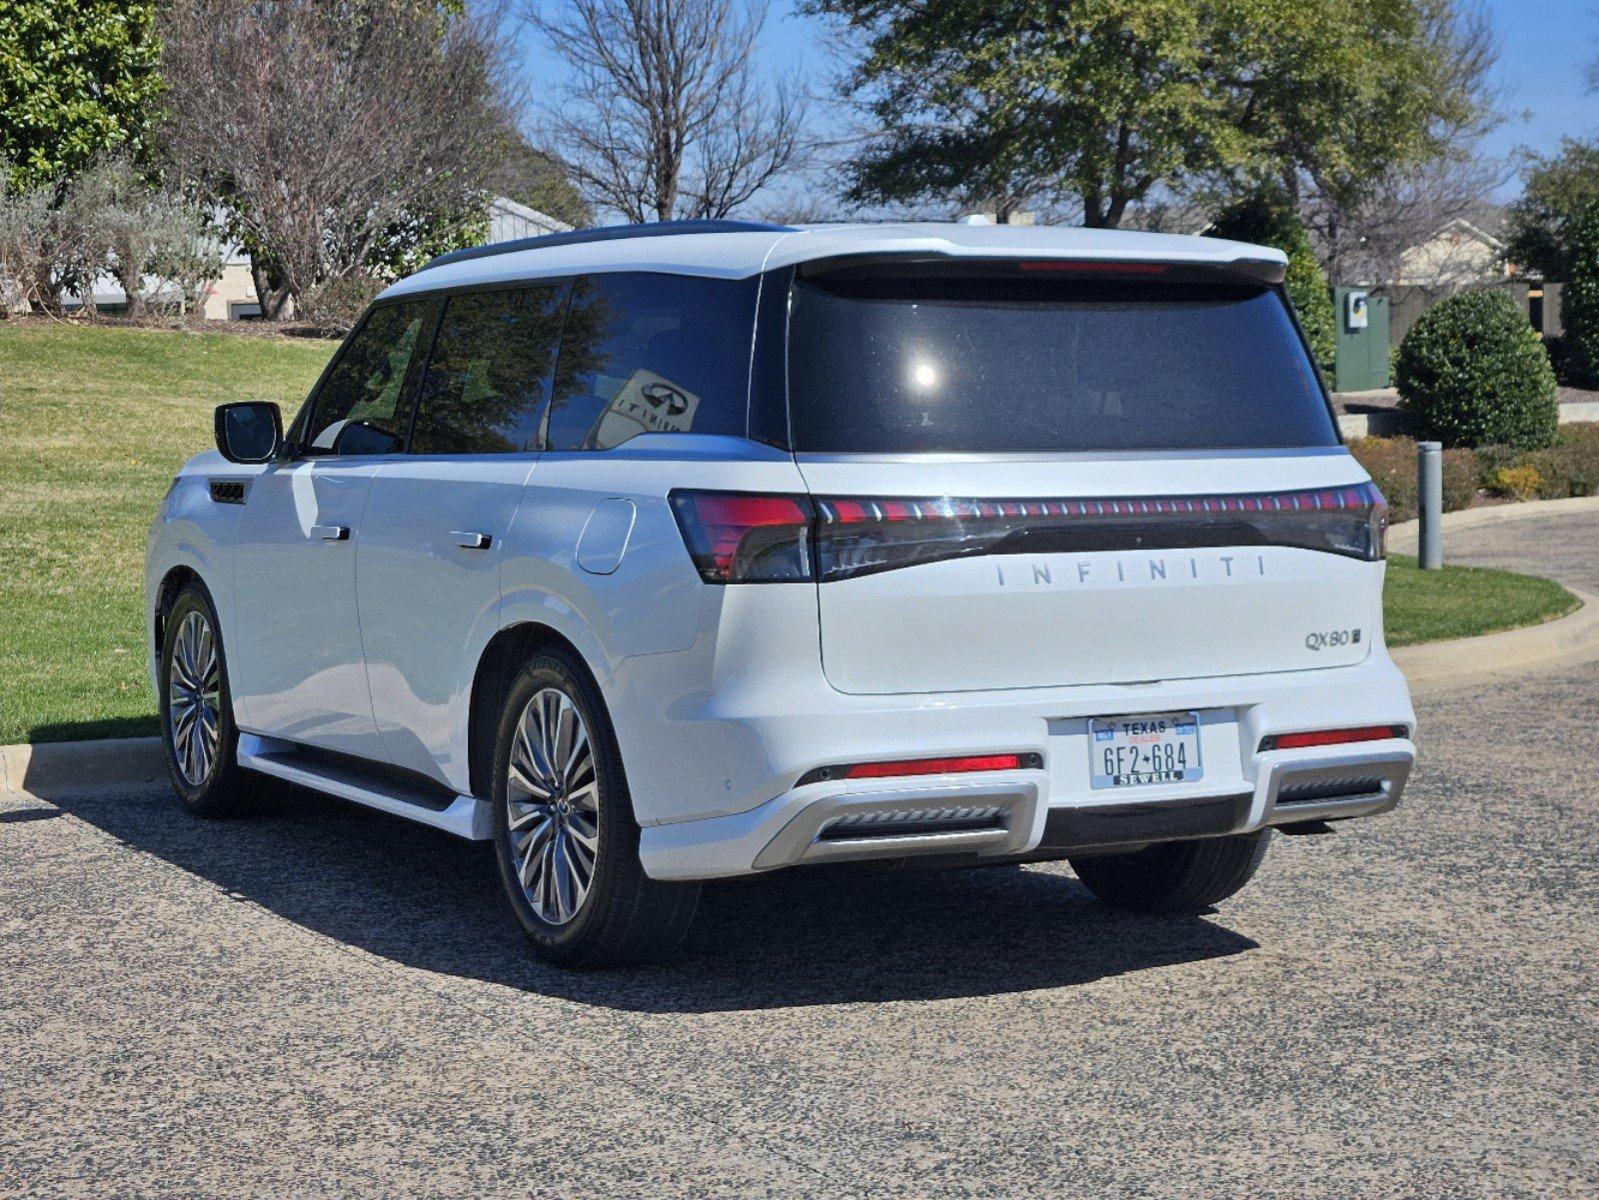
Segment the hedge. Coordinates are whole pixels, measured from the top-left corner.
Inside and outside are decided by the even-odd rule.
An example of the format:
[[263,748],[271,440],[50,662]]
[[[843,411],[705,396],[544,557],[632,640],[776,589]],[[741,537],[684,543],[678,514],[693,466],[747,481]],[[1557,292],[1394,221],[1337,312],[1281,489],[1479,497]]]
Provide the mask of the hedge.
[[[1567,498],[1599,494],[1599,421],[1560,425],[1553,445],[1539,450],[1525,450],[1503,445],[1488,445],[1474,451],[1466,448],[1449,449],[1443,453],[1443,498],[1445,512],[1471,507],[1479,491],[1518,500]],[[1370,437],[1351,441],[1348,448],[1373,479],[1389,503],[1392,522],[1415,518],[1418,500],[1416,441],[1406,437]]]
[[[1416,441],[1405,437],[1370,437],[1353,440],[1349,445],[1350,451],[1368,472],[1388,502],[1391,522],[1410,520],[1417,516],[1418,496],[1418,469]],[[1478,457],[1470,449],[1449,449],[1443,453],[1443,505],[1446,512],[1470,507],[1483,485]]]

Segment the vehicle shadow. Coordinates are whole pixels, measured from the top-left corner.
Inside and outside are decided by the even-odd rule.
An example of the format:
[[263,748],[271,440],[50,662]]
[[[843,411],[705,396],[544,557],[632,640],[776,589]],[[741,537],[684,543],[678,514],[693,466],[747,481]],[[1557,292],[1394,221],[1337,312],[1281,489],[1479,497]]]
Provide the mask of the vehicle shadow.
[[533,960],[501,897],[491,849],[297,789],[287,789],[250,817],[213,822],[189,816],[168,793],[51,799],[66,811],[117,838],[308,929],[402,964],[615,1009],[646,1012],[712,1012],[871,1001],[946,998],[1065,987],[1139,970],[1232,955],[1258,944],[1204,918],[1147,919],[1124,916],[1098,906],[1063,866],[942,871],[815,869],[707,885],[694,929],[680,954],[657,967],[595,973],[560,971]]

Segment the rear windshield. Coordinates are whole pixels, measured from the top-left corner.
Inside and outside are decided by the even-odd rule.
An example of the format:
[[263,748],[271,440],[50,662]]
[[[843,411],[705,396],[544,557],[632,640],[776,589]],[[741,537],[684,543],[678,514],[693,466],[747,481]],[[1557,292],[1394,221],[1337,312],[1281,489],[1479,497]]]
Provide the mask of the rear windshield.
[[789,329],[789,402],[793,446],[800,451],[862,453],[1094,451],[1325,447],[1339,442],[1317,378],[1283,302],[1273,290],[1259,284],[1001,276],[893,276],[840,272],[794,282]]

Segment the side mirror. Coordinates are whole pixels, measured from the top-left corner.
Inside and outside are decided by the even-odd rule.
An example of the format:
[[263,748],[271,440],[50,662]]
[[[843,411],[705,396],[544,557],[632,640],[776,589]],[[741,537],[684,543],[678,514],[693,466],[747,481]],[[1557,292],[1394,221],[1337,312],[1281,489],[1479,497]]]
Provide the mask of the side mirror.
[[245,464],[259,464],[272,460],[281,449],[283,439],[281,416],[277,403],[262,401],[248,401],[218,406],[215,411],[215,436],[218,449],[228,461]]

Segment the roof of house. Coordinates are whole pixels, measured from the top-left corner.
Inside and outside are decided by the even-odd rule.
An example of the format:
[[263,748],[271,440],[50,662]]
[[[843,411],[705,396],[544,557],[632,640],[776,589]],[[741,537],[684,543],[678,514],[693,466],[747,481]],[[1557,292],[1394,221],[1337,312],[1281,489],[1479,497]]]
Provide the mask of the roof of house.
[[650,271],[738,279],[779,267],[849,255],[884,253],[950,256],[1110,261],[1159,261],[1182,264],[1286,263],[1280,250],[1209,238],[1061,227],[948,224],[846,224],[790,227],[741,222],[683,223],[660,226],[634,226],[567,233],[463,251],[444,256],[387,289],[385,297],[463,286],[583,272]]

